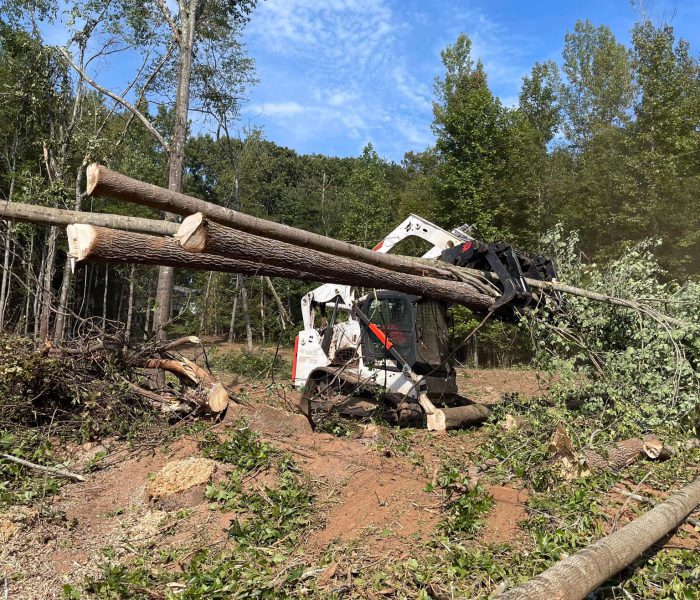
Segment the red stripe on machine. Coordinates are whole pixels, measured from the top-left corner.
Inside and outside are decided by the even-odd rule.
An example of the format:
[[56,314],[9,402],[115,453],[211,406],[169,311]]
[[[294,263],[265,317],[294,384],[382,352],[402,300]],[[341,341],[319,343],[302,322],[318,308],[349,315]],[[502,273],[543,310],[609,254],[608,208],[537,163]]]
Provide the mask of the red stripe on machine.
[[376,324],[370,322],[369,328],[385,347],[388,351],[393,345],[392,343]]
[[373,251],[377,251],[382,248],[382,247],[384,244],[384,240],[383,240],[377,244],[372,250]]
[[294,353],[292,369],[292,383],[294,383],[296,379],[297,359],[297,355],[299,343],[299,335],[297,335],[295,339],[294,348]]

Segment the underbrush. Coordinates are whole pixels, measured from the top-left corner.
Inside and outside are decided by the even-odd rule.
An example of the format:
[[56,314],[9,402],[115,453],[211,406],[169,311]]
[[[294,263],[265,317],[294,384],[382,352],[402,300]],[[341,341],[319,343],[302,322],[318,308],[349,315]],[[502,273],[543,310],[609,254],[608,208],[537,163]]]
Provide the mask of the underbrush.
[[291,364],[277,353],[264,350],[249,351],[242,349],[213,354],[210,360],[213,370],[226,371],[235,375],[249,379],[258,380],[271,378],[286,379],[291,378]]
[[[62,460],[63,448],[68,441],[77,444],[110,436],[131,439],[155,421],[153,408],[130,390],[121,375],[129,371],[118,353],[100,353],[93,355],[56,355],[35,349],[31,341],[20,336],[0,335],[0,451],[42,465],[54,465]],[[0,505],[26,503],[55,492],[62,481],[36,474],[25,467],[0,460]]]

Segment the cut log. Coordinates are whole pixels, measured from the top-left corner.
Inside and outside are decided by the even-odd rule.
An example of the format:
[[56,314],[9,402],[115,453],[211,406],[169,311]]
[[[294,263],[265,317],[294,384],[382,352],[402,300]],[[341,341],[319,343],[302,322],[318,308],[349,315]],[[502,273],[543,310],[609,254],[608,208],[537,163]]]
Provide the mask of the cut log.
[[211,255],[194,255],[182,249],[174,239],[116,230],[88,225],[79,224],[67,226],[69,255],[74,261],[111,262],[151,265],[162,265],[200,270],[207,270],[238,273],[245,275],[255,275],[265,274],[276,277],[299,279],[306,281],[319,281],[315,274],[302,272],[289,268],[283,268],[246,261],[233,260]]
[[91,164],[87,169],[87,194],[109,197],[146,206],[160,210],[185,216],[200,212],[212,220],[241,231],[315,250],[331,253],[337,256],[355,259],[376,266],[400,272],[431,276],[446,279],[454,279],[455,275],[450,270],[402,256],[378,253],[352,244],[292,227],[258,218],[192,197],[134,179],[97,164]]
[[174,235],[178,229],[178,224],[160,220],[102,213],[94,213],[59,209],[12,202],[0,202],[0,218],[9,220],[46,225],[55,225],[86,224],[130,231],[159,235]]
[[211,388],[208,395],[207,402],[210,410],[215,413],[223,412],[228,407],[229,399],[229,395],[224,386],[220,383],[215,383]]
[[540,600],[545,598],[553,600],[581,600],[600,586],[604,582],[627,566],[651,546],[677,527],[700,503],[700,477],[665,501],[619,530],[572,555],[562,560],[546,571],[528,582],[509,591],[498,597],[503,600]]
[[230,258],[264,262],[271,265],[283,266],[292,264],[301,270],[327,276],[329,281],[341,284],[388,289],[438,300],[458,303],[478,311],[487,311],[492,304],[493,298],[465,282],[451,281],[396,272],[346,258],[261,237],[229,228],[205,218],[201,212],[186,218],[181,225],[176,237],[181,246],[189,252],[210,254]]
[[442,408],[445,418],[445,427],[447,430],[458,429],[468,426],[479,424],[489,418],[491,411],[485,406],[481,404],[470,404],[472,405],[463,406]]
[[666,459],[670,457],[670,451],[656,436],[648,436],[644,438],[630,438],[607,446],[598,452],[589,449],[582,452],[586,464],[594,471],[611,470],[616,471],[633,463],[644,456],[653,459]]
[[[307,271],[304,267],[294,268],[279,266],[247,260],[238,260],[216,255],[191,253],[181,248],[175,240],[84,225],[73,225],[68,228],[70,256],[78,261],[102,261],[173,266],[178,267],[240,273],[244,275],[265,275],[295,279],[303,281],[357,285],[394,290],[458,303],[479,311],[487,311],[492,302],[492,298],[475,292],[473,287],[466,283],[414,276],[380,269],[345,259],[335,259],[344,261],[340,270],[329,271],[326,260],[331,256],[313,251],[304,251],[305,257],[311,252],[316,257],[314,271]],[[294,248],[295,267],[299,264],[298,255],[303,249]],[[257,256],[262,253],[254,248],[246,253]],[[288,265],[293,261],[287,254],[282,262]]]

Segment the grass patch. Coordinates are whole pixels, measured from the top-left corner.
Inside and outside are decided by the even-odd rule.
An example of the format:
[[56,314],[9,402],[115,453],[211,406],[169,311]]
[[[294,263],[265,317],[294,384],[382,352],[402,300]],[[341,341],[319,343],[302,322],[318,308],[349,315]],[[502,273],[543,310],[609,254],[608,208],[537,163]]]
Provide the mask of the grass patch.
[[284,379],[291,378],[291,363],[278,354],[264,350],[259,350],[251,352],[241,349],[214,354],[210,361],[213,369],[232,373],[240,377],[256,380],[266,379],[270,377]]

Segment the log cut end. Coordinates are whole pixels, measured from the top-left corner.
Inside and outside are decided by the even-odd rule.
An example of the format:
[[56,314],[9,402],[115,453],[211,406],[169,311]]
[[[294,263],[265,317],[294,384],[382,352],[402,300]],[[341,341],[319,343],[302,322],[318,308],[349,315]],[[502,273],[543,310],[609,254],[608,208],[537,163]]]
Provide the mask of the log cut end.
[[184,219],[177,232],[175,237],[181,247],[190,252],[203,252],[205,247],[206,237],[204,214],[200,213],[196,213]]
[[91,163],[87,168],[86,174],[87,182],[87,186],[86,191],[88,195],[92,195],[99,182],[101,164],[97,163]]
[[89,255],[97,234],[94,226],[85,224],[72,224],[67,226],[67,234],[69,246],[69,257],[79,262],[86,259]]

